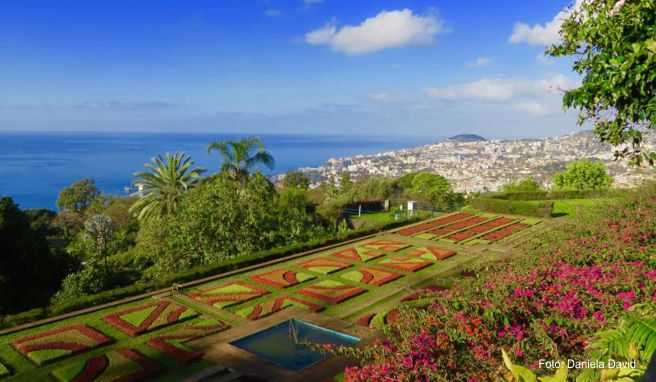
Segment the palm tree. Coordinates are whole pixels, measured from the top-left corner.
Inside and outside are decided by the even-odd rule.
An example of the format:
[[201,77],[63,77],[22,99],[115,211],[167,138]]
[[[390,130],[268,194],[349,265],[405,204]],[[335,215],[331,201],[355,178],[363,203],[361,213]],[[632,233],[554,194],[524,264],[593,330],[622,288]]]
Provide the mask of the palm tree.
[[193,167],[194,163],[190,156],[183,153],[176,153],[172,155],[167,153],[164,157],[160,155],[144,165],[147,171],[134,174],[138,179],[136,183],[142,196],[129,210],[134,213],[138,213],[138,220],[145,220],[155,217],[160,217],[172,213],[178,208],[184,193],[198,184],[205,169]]
[[214,151],[218,151],[223,160],[221,171],[227,173],[234,180],[240,181],[243,185],[248,178],[250,171],[258,165],[263,165],[271,169],[274,167],[275,163],[273,156],[265,150],[262,141],[256,137],[249,137],[236,141],[215,141],[208,146],[208,153]]

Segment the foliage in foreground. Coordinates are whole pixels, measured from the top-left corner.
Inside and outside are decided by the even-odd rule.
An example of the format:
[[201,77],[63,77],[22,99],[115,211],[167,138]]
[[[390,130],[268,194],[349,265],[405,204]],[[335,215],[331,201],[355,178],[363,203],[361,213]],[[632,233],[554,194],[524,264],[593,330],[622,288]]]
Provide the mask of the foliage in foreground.
[[[409,309],[402,311],[402,318],[386,329],[386,339],[364,351],[352,351],[361,361],[361,366],[346,369],[346,381],[458,381],[467,382],[486,381],[504,377],[505,371],[501,359],[501,350],[506,349],[517,364],[526,365],[542,378],[546,370],[538,368],[540,359],[571,359],[582,361],[591,357],[589,345],[598,331],[616,325],[621,317],[636,304],[649,304],[654,302],[656,290],[656,185],[643,189],[620,203],[599,213],[565,224],[527,250],[525,255],[481,269],[475,279],[466,281],[446,291],[436,292],[434,303],[423,309]],[[580,374],[581,370],[572,369],[572,375]]]
[[567,17],[562,26],[562,43],[550,48],[547,52],[554,56],[575,56],[573,69],[583,77],[581,86],[565,92],[563,102],[566,107],[580,110],[579,124],[589,121],[595,124],[595,134],[603,141],[615,145],[625,144],[629,146],[616,152],[620,156],[628,156],[636,162],[647,161],[653,165],[656,160],[656,153],[641,153],[642,133],[656,126],[656,3],[652,0],[587,0],[580,2],[581,6]]

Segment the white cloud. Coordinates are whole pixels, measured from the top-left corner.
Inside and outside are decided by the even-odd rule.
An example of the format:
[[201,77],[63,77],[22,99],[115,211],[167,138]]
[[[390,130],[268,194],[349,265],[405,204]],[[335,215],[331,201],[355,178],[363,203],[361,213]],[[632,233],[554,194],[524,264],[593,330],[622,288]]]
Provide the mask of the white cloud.
[[265,10],[265,16],[272,17],[277,17],[282,15],[282,13],[281,11],[277,9],[270,8]]
[[433,43],[436,35],[443,30],[443,23],[434,13],[424,16],[416,15],[409,9],[383,11],[374,17],[364,20],[361,24],[354,26],[347,25],[339,28],[332,22],[319,29],[309,32],[305,36],[306,43],[313,45],[327,45],[336,51],[352,55],[370,53],[389,48],[396,48],[409,45],[423,45]]
[[576,86],[576,83],[571,79],[561,74],[557,74],[540,80],[508,79],[494,78],[490,79],[486,78],[466,83],[446,87],[436,88],[428,88],[425,92],[429,97],[452,100],[475,100],[504,102],[520,96],[538,96],[570,89]]
[[512,108],[516,111],[525,113],[536,116],[542,116],[550,114],[550,109],[544,104],[538,101],[534,100],[524,100],[522,101],[517,101],[512,104]]
[[450,86],[425,89],[425,94],[431,98],[454,101],[475,101],[484,103],[503,104],[508,104],[513,110],[535,116],[543,116],[557,111],[562,91],[568,90],[578,86],[577,82],[563,74],[556,74],[544,78],[535,80],[508,78],[485,78],[470,82]]
[[470,68],[484,67],[489,65],[492,63],[492,59],[488,57],[480,56],[482,57],[478,57],[474,60],[466,63],[466,66]]
[[388,93],[384,92],[379,92],[375,93],[370,93],[368,96],[369,100],[375,102],[380,102],[384,103],[389,102],[392,100],[392,96]]
[[526,23],[518,22],[514,25],[514,29],[512,34],[509,39],[510,42],[515,44],[520,43],[527,43],[533,45],[547,46],[561,42],[560,30],[564,20],[571,14],[573,10],[579,9],[584,0],[577,0],[572,8],[566,8],[562,10],[550,21],[543,24],[536,24],[532,26]]

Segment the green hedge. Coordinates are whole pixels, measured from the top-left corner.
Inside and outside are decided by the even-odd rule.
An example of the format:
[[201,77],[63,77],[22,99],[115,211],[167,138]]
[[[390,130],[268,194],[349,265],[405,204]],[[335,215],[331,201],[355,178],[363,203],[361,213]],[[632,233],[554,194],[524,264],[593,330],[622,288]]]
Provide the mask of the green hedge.
[[487,198],[503,200],[526,201],[551,200],[582,199],[589,199],[619,196],[623,194],[624,190],[588,190],[584,191],[571,190],[567,191],[548,191],[526,192],[498,193],[492,193],[483,195],[482,198]]
[[550,217],[553,210],[554,202],[546,200],[531,201],[509,200],[490,198],[478,198],[471,201],[471,205],[476,209],[489,212],[537,217]]
[[7,328],[81,309],[96,306],[120,299],[129,297],[152,291],[169,287],[176,283],[183,283],[210,276],[235,270],[260,263],[277,259],[329,245],[410,224],[422,220],[416,216],[408,219],[393,222],[373,227],[350,231],[328,238],[319,239],[296,245],[276,248],[247,255],[228,259],[219,263],[197,267],[148,283],[137,282],[131,286],[109,290],[97,294],[81,297],[55,305],[23,312],[19,314],[0,317],[0,328]]

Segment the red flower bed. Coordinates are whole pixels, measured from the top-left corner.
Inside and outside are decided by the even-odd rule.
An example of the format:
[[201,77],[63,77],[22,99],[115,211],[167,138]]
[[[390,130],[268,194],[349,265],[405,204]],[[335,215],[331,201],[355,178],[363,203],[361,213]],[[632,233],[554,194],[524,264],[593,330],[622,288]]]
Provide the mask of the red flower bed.
[[453,214],[423,223],[399,230],[397,233],[404,236],[412,236],[415,234],[422,232],[444,225],[449,224],[462,219],[467,218],[472,216],[471,214],[464,212],[460,212]]
[[87,360],[79,360],[67,365],[53,371],[53,374],[58,380],[68,382],[92,382],[100,380],[127,382],[138,382],[154,376],[160,372],[162,368],[159,364],[133,349],[121,349],[93,357]]
[[[11,344],[15,349],[26,356],[39,365],[87,351],[102,346],[111,342],[110,338],[95,330],[85,325],[71,325],[57,328],[38,333],[37,334],[16,339]],[[52,350],[63,351],[60,353],[52,352]]]
[[436,229],[429,231],[433,234],[437,236],[443,236],[472,226],[486,221],[488,219],[483,217],[475,216],[462,221],[461,221]]
[[530,227],[529,225],[518,223],[516,223],[511,225],[492,232],[483,236],[483,240],[493,241],[497,241],[503,239],[519,232]]
[[483,233],[502,226],[512,223],[515,219],[504,217],[500,217],[490,221],[474,227],[470,228],[470,230],[479,233]]
[[[400,319],[388,327],[387,338],[357,354],[361,361],[360,366],[347,368],[344,380],[352,382],[425,381],[448,382],[478,382],[502,379],[501,348],[509,350],[514,361],[543,373],[538,367],[539,359],[562,359],[587,360],[586,348],[595,333],[614,324],[623,313],[635,304],[656,303],[656,186],[646,192],[605,211],[595,218],[587,218],[575,223],[563,222],[556,232],[545,233],[540,246],[532,246],[523,254],[476,271],[476,278],[469,278],[444,291],[437,291],[431,305],[403,309]],[[582,371],[571,369],[572,381]]]
[[[103,318],[106,322],[131,336],[137,336],[146,332],[190,318],[197,316],[198,314],[186,306],[175,303],[169,300],[163,300],[138,306],[124,310],[108,315]],[[144,312],[140,317],[131,317],[138,312]]]

